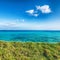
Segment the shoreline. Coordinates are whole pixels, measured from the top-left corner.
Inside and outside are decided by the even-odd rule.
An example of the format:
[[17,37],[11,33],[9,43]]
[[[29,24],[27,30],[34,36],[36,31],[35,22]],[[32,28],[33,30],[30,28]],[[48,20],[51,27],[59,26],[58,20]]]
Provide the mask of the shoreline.
[[14,42],[25,43],[60,43],[60,42],[38,42],[26,41],[12,41],[14,40],[10,41],[4,40],[0,40],[0,42]]
[[60,43],[60,42],[38,42],[26,41],[12,41],[0,40],[0,42],[7,42],[8,43],[10,42],[14,43],[12,42],[21,43],[43,43],[52,44],[56,44]]

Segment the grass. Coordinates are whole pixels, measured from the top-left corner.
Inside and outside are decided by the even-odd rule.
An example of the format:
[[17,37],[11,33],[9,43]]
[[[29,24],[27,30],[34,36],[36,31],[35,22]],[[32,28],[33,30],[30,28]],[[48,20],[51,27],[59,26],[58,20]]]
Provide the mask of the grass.
[[60,43],[53,43],[55,44],[51,43],[38,43],[34,42],[36,43],[32,42],[8,42],[0,41],[0,60],[60,60]]

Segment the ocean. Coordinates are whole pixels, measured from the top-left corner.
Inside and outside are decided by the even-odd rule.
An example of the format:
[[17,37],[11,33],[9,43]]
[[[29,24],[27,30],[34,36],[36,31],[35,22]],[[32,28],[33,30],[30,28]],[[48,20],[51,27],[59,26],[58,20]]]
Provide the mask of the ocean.
[[3,41],[9,41],[22,42],[60,42],[60,31],[54,31],[40,30],[0,30],[0,40]]

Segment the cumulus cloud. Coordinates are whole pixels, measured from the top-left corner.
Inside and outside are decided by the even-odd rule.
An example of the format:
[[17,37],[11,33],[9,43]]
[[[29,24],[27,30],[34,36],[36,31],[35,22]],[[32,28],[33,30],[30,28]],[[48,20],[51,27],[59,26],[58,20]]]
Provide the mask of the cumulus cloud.
[[36,6],[37,10],[39,10],[43,13],[51,13],[51,9],[50,9],[49,5],[44,5],[42,6]]
[[43,12],[41,13],[47,14],[52,12],[49,6],[50,5],[44,5],[42,6],[36,6],[36,7],[35,11],[34,9],[30,10],[28,10],[25,12],[31,15],[31,16],[35,16],[35,17],[39,16],[39,13],[37,12]]

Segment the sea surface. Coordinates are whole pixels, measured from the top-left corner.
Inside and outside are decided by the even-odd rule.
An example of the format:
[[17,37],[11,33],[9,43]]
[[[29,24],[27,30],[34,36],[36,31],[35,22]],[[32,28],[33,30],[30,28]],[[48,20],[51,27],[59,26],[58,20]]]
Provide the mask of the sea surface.
[[45,31],[41,30],[0,30],[0,40],[5,41],[14,41],[18,42],[16,41],[23,42],[60,42],[60,31],[47,31],[43,30]]

